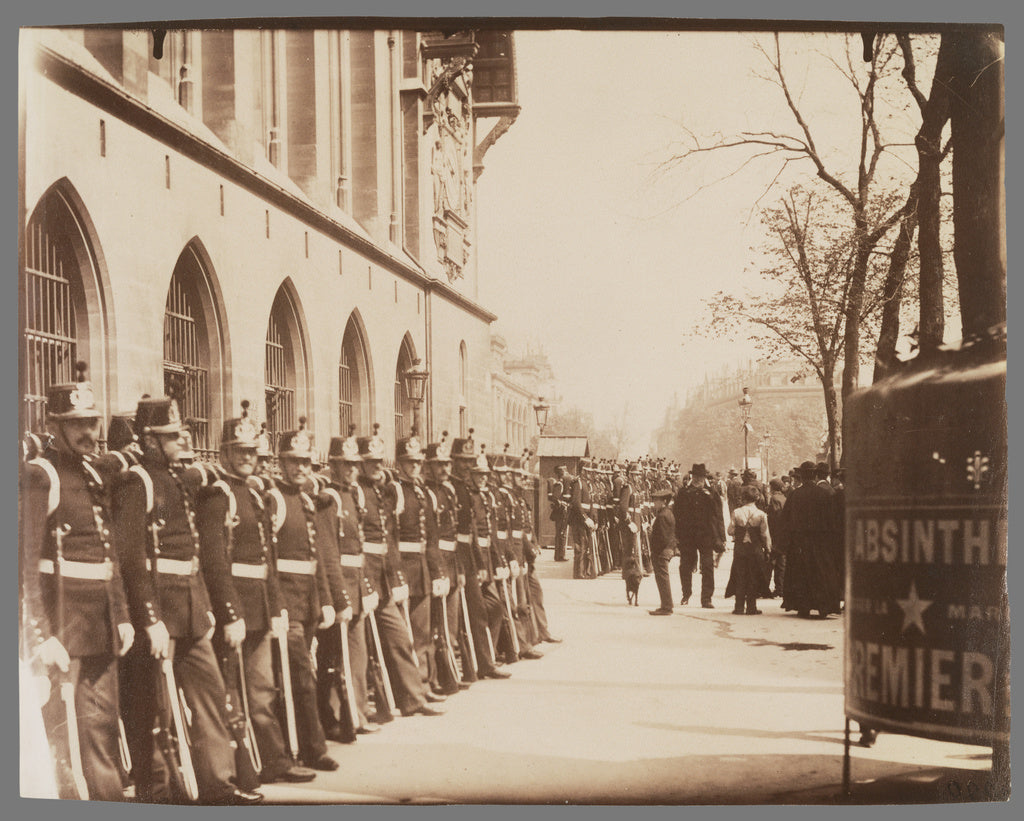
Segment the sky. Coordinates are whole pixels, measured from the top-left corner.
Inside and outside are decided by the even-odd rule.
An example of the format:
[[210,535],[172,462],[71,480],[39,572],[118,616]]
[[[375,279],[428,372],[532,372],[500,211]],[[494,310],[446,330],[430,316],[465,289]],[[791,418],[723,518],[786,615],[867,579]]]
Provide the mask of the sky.
[[[778,160],[757,161],[735,174],[738,158],[705,154],[699,163],[665,174],[657,169],[681,143],[684,126],[702,137],[768,128],[794,129],[778,88],[758,77],[770,68],[753,43],[772,40],[751,33],[519,31],[515,37],[521,115],[486,155],[477,193],[480,301],[500,315],[495,329],[505,337],[512,352],[539,346],[549,355],[563,403],[593,413],[597,426],[611,426],[627,407],[629,454],[645,453],[675,394],[684,403],[687,389],[725,368],[747,363],[749,348],[714,337],[693,338],[708,296],[757,281],[759,230],[757,202],[779,169]],[[783,49],[790,48],[791,81],[824,151],[841,151],[858,103],[852,90],[816,51],[827,46],[821,35],[783,34]],[[778,191],[761,199],[762,206],[778,201]]]

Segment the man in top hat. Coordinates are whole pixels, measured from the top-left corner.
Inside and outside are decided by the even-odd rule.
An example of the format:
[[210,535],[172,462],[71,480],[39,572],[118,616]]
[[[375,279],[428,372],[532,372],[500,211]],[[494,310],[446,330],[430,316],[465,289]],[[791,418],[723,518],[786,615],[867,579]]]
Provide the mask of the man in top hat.
[[[192,499],[179,458],[181,450],[181,420],[173,397],[151,397],[139,400],[134,420],[142,452],[138,465],[132,465],[125,480],[114,490],[113,530],[127,584],[126,593],[140,639],[126,657],[128,688],[123,706],[137,797],[143,800],[181,800],[170,790],[166,796],[153,782],[153,729],[155,714],[154,690],[165,685],[157,678],[157,660],[168,657],[172,660],[174,675],[191,716],[191,752],[201,803],[252,805],[263,801],[262,794],[235,787],[236,769],[231,739],[223,716],[227,694],[211,641],[216,624],[212,611],[228,608],[228,602],[212,602],[204,580],[204,563]],[[239,620],[228,630],[233,639],[244,634],[244,623]]]
[[724,552],[726,541],[725,523],[720,496],[708,478],[707,469],[703,463],[696,463],[691,468],[690,479],[676,494],[673,511],[680,562],[679,570],[682,587],[682,604],[687,605],[692,594],[692,575],[699,559],[701,578],[701,605],[705,608],[713,608],[712,599],[715,587],[714,572],[718,557]]
[[335,602],[328,577],[337,559],[331,552],[331,541],[317,532],[315,502],[306,491],[310,486],[313,457],[312,437],[305,427],[305,417],[300,417],[298,429],[281,433],[278,440],[279,480],[270,487],[265,496],[277,548],[277,566],[282,608],[287,611],[288,621],[287,645],[298,740],[298,756],[305,765],[317,770],[330,771],[337,769],[338,764],[327,752],[326,737],[319,718],[315,675],[312,668],[311,647],[317,630],[330,627],[340,620],[344,624],[352,617],[352,609],[347,599]]
[[669,573],[669,564],[675,552],[676,546],[675,520],[669,505],[672,499],[672,492],[669,488],[655,491],[653,495],[654,511],[654,519],[651,529],[650,540],[655,579],[659,594],[660,604],[657,609],[648,612],[652,615],[670,615],[674,612]]
[[[77,363],[77,382],[50,386],[47,392],[47,429],[51,439],[48,447],[25,464],[21,479],[21,590],[23,658],[37,660],[45,672],[58,670],[72,677],[81,763],[87,794],[75,794],[71,773],[58,772],[59,796],[111,801],[124,798],[118,759],[118,657],[130,649],[135,638],[123,589],[119,557],[110,539],[110,518],[104,480],[91,463],[100,435],[100,418],[90,383],[85,381],[85,363]],[[43,708],[44,725],[51,731],[67,719],[59,698],[53,694]]]
[[370,585],[378,592],[379,600],[375,615],[384,658],[379,660],[388,672],[398,707],[403,715],[439,716],[445,713],[443,709],[428,702],[436,700],[421,676],[407,624],[399,608],[409,597],[409,587],[405,575],[396,533],[395,507],[396,498],[382,465],[386,452],[385,444],[379,433],[379,424],[374,423],[373,436],[357,438],[361,460],[359,482],[365,506],[363,518],[363,535],[364,571]]
[[[350,425],[347,437],[331,437],[328,454],[329,476],[319,494],[317,521],[318,532],[335,545],[330,552],[336,557],[340,572],[328,574],[333,597],[347,599],[354,613],[347,623],[346,637],[351,678],[344,683],[353,693],[356,710],[352,723],[357,735],[378,732],[381,727],[368,721],[369,708],[367,677],[366,612],[377,607],[380,598],[364,574],[362,519],[365,503],[363,492],[358,483],[361,460],[354,425]],[[342,741],[340,718],[333,705],[332,696],[337,695],[338,710],[346,709],[339,686],[338,671],[344,669],[341,631],[346,625],[341,624],[319,631],[317,648],[318,676],[318,703],[321,722],[328,739]]]
[[[249,402],[243,399],[241,415],[224,421],[220,447],[220,476],[196,497],[196,520],[206,566],[205,578],[215,606],[214,615],[221,628],[214,637],[232,709],[230,720],[242,721],[241,681],[245,681],[245,694],[262,770],[257,776],[263,784],[277,781],[306,782],[315,778],[315,771],[296,764],[287,749],[275,708],[277,697],[272,658],[272,635],[288,635],[288,614],[280,592],[272,527],[259,483],[252,481],[257,465],[258,429],[248,413]],[[243,748],[237,751],[236,761],[247,755]]]
[[816,464],[806,460],[799,468],[800,485],[792,491],[781,513],[782,535],[786,543],[786,567],[782,607],[786,610],[796,610],[800,617],[807,618],[812,610],[817,611],[819,618],[826,618],[829,614],[841,612],[840,572],[835,559],[834,548],[830,541],[834,525],[834,512],[831,495],[815,482]]
[[493,588],[490,552],[491,540],[491,514],[482,491],[486,486],[489,469],[484,453],[477,448],[470,428],[468,437],[455,439],[452,446],[453,470],[452,480],[458,503],[457,536],[457,554],[465,573],[465,592],[476,656],[478,675],[482,678],[508,678],[511,674],[497,665],[488,638],[494,639],[499,633],[502,620],[502,605]]

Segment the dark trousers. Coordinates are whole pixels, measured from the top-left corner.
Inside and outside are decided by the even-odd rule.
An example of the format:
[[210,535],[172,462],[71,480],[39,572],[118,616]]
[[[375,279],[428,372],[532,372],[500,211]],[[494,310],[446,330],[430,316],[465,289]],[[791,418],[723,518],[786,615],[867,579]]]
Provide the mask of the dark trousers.
[[[319,630],[317,634],[317,692],[318,710],[322,728],[327,736],[333,735],[339,727],[339,710],[348,708],[341,703],[342,695],[339,688],[338,675],[344,670],[340,639],[342,626],[338,625],[336,629]],[[358,714],[352,718],[357,727],[365,724],[368,711],[368,699],[366,678],[367,658],[365,615],[361,613],[349,622],[346,629],[351,679],[345,683],[352,690]]]
[[272,778],[288,769],[293,763],[285,745],[283,732],[277,714],[278,693],[274,676],[272,653],[272,635],[268,632],[249,632],[242,646],[245,679],[250,717],[263,768],[262,775],[265,780]]
[[538,636],[538,641],[543,641],[549,638],[548,621],[544,604],[543,591],[539,580],[536,576],[534,568],[530,563],[527,579],[527,584],[529,588],[530,602],[537,626]]
[[[190,728],[191,752],[198,785],[200,803],[220,801],[234,791],[235,761],[224,713],[226,701],[225,687],[210,639],[179,638],[174,642],[173,667],[177,686],[181,689],[192,718]],[[160,761],[155,768],[153,727],[156,719],[156,702],[153,697],[157,687],[165,688],[164,679],[158,672],[157,661],[151,658],[145,632],[139,631],[136,642],[124,659],[127,690],[122,706],[132,763],[137,797],[145,801],[180,801],[184,797],[171,794],[166,782],[166,762]]]
[[[654,574],[660,600],[660,609],[673,610],[673,602],[670,582],[669,565],[674,553],[670,548],[656,552],[653,558]],[[689,595],[684,582],[683,596]]]
[[435,660],[433,654],[433,641],[431,629],[431,595],[424,596],[410,596],[408,603],[408,608],[412,631],[416,660],[418,664],[421,679],[425,687],[431,687],[431,682],[436,682]]
[[492,641],[497,638],[502,620],[501,610],[502,606],[496,595],[490,582],[482,585],[474,572],[467,572],[465,585],[466,601],[468,607],[473,641],[476,651],[477,670],[482,673],[494,669],[494,663],[488,638],[489,629]]
[[410,640],[407,624],[394,601],[389,597],[386,601],[382,601],[375,612],[384,658],[382,662],[386,667],[398,709],[404,713],[411,713],[426,703],[426,686],[422,678],[419,668],[413,658],[413,646]]
[[568,523],[566,514],[554,517],[556,535],[555,546],[555,561],[566,561],[566,549],[568,534]]
[[[90,800],[105,801],[123,801],[122,781],[118,745],[118,665],[114,656],[107,655],[73,658],[70,673],[75,686],[74,697],[81,761]],[[52,695],[42,709],[43,721],[49,735],[66,724],[66,715],[59,691],[59,682],[51,677]],[[63,785],[68,774],[60,772],[57,783]],[[22,761],[22,766],[31,766],[33,762]],[[65,797],[62,788],[59,796]]]
[[299,747],[298,757],[307,764],[313,764],[327,752],[326,740],[319,716],[317,702],[316,679],[313,671],[311,654],[312,642],[316,629],[316,623],[290,620],[287,640],[293,699]]
[[685,600],[692,596],[692,575],[697,565],[699,556],[699,565],[701,577],[701,604],[707,604],[711,603],[715,588],[714,575],[714,552],[712,547],[700,547],[696,548],[680,548],[680,562],[679,571],[682,588],[682,596]]
[[594,536],[591,530],[582,522],[571,527],[574,544],[574,555],[573,578],[585,578],[589,579],[596,578],[598,574],[598,569],[595,563],[595,551],[593,547]]
[[784,589],[784,585],[786,565],[786,554],[777,550],[771,550],[771,556],[772,572],[773,578],[772,591],[775,596],[782,596]]

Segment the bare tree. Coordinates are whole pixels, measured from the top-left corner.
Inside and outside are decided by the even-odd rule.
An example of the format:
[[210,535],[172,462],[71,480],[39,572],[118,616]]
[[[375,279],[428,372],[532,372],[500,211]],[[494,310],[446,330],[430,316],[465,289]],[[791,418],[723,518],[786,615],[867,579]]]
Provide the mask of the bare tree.
[[853,45],[848,42],[846,64],[832,62],[856,91],[860,109],[859,147],[854,169],[840,170],[829,165],[798,102],[783,64],[779,35],[775,32],[772,50],[757,46],[772,69],[768,79],[779,88],[795,127],[792,133],[769,131],[749,131],[703,144],[690,132],[691,144],[661,164],[666,170],[708,152],[737,151],[745,155],[739,168],[761,157],[780,156],[783,162],[767,187],[772,187],[786,168],[793,163],[809,163],[821,180],[839,195],[847,210],[852,229],[849,279],[844,293],[842,397],[847,397],[858,385],[861,339],[861,320],[868,297],[867,281],[873,257],[881,241],[913,208],[913,202],[892,203],[891,189],[878,179],[878,163],[884,153],[896,144],[883,140],[876,114],[876,94],[879,78],[892,72],[898,45],[893,38],[878,36],[865,73],[854,65]]

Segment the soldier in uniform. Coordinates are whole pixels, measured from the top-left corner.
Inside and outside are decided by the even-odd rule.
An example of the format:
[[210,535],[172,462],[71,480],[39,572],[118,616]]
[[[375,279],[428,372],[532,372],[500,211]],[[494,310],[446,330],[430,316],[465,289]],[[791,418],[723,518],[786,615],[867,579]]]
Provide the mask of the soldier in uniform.
[[[433,653],[433,639],[431,627],[431,599],[447,594],[446,578],[441,572],[435,523],[436,513],[422,485],[421,473],[425,456],[417,437],[413,435],[396,442],[396,463],[398,467],[398,481],[393,484],[395,506],[397,542],[404,575],[408,585],[407,615],[414,643],[415,655],[423,685],[435,700],[444,700],[445,696],[435,692],[437,688],[437,675]],[[428,538],[428,521],[431,526]]]
[[512,612],[519,647],[518,658],[532,660],[541,658],[542,654],[535,649],[536,638],[527,625],[528,611],[526,607],[527,595],[525,587],[525,561],[523,547],[523,517],[519,502],[513,493],[513,469],[508,463],[508,446],[506,442],[504,453],[495,460],[493,474],[497,480],[494,495],[497,526],[506,528],[506,559],[510,576],[502,581],[503,589],[502,596],[508,600],[508,607]]
[[278,456],[281,478],[267,489],[266,500],[276,544],[278,577],[283,609],[288,612],[287,648],[298,740],[298,756],[305,765],[317,770],[334,771],[339,765],[327,752],[326,737],[319,717],[316,680],[312,665],[311,648],[317,629],[330,627],[339,619],[344,623],[351,619],[352,609],[347,600],[339,601],[336,609],[328,578],[328,572],[333,558],[328,540],[318,536],[315,524],[316,508],[313,499],[307,494],[312,468],[312,441],[305,427],[305,417],[299,417],[299,429],[281,433],[278,442]]
[[364,499],[363,533],[364,571],[369,583],[378,594],[379,602],[375,612],[384,658],[379,660],[386,668],[395,691],[396,702],[403,715],[439,716],[445,713],[443,709],[428,702],[439,700],[424,682],[413,655],[414,651],[407,624],[398,608],[401,603],[408,600],[409,590],[399,553],[395,527],[395,502],[382,464],[386,451],[384,441],[379,435],[379,424],[375,423],[373,436],[357,438],[361,458],[359,483]]
[[[24,465],[21,490],[21,604],[25,655],[38,661],[46,671],[59,670],[73,678],[81,767],[88,794],[76,797],[109,801],[123,799],[121,775],[118,762],[118,658],[133,645],[134,635],[122,584],[119,557],[111,545],[107,488],[102,476],[91,464],[99,438],[100,416],[82,363],[78,363],[78,383],[51,386],[47,392],[47,425],[51,445]],[[53,694],[43,708],[44,725],[51,729],[66,720],[58,698]],[[67,797],[66,773],[58,774],[59,797]]]
[[[362,519],[365,508],[365,497],[358,482],[361,460],[358,443],[354,435],[356,425],[350,425],[347,438],[333,436],[329,446],[328,459],[331,475],[320,495],[326,502],[318,512],[318,527],[336,541],[340,573],[334,581],[343,587],[345,597],[353,609],[353,616],[346,625],[321,631],[318,637],[318,670],[338,669],[343,662],[340,629],[346,629],[351,680],[345,683],[352,690],[358,715],[352,717],[357,735],[379,732],[381,726],[368,722],[369,707],[367,677],[366,612],[376,609],[380,597],[366,577],[364,567]],[[331,696],[337,689],[337,679],[322,672],[318,677],[318,700],[321,723],[328,739],[340,740],[340,722],[331,701]],[[343,709],[342,694],[338,691],[339,709]]]
[[554,475],[549,488],[549,499],[551,510],[551,517],[555,525],[555,561],[567,561],[566,550],[569,529],[568,524],[568,503],[571,498],[567,469],[563,464],[555,467]]
[[598,527],[590,515],[590,500],[589,489],[584,486],[581,476],[566,475],[569,490],[568,513],[569,527],[574,545],[573,579],[595,578],[598,570],[594,565],[591,547],[591,534]]
[[491,586],[490,532],[491,526],[489,513],[475,475],[480,472],[478,457],[483,457],[483,478],[481,484],[486,487],[487,462],[482,453],[478,453],[470,428],[468,437],[455,439],[452,446],[453,470],[452,481],[458,504],[457,533],[457,554],[461,565],[465,571],[465,593],[477,663],[478,677],[483,678],[508,678],[511,674],[497,665],[488,641],[488,631],[492,638],[498,634],[502,620],[501,603]]
[[541,555],[540,548],[537,544],[534,511],[528,500],[528,494],[539,477],[534,476],[529,469],[529,459],[531,454],[528,452],[523,455],[519,468],[515,473],[515,494],[519,501],[523,520],[523,548],[526,565],[526,586],[528,590],[528,600],[537,628],[537,638],[539,642],[559,643],[563,640],[552,635],[549,631],[542,587],[536,574],[535,561]]
[[[134,420],[142,451],[139,465],[133,465],[115,491],[112,522],[126,584],[129,605],[141,639],[125,657],[128,691],[123,705],[137,798],[144,800],[167,799],[153,785],[153,731],[155,711],[153,692],[159,686],[155,659],[171,657],[176,680],[191,716],[191,751],[201,803],[249,805],[262,802],[262,794],[237,788],[234,754],[224,716],[226,692],[211,641],[216,626],[212,608],[227,608],[227,602],[212,603],[205,584],[201,546],[195,520],[192,493],[179,460],[181,424],[176,402],[170,397],[140,399]],[[245,634],[244,620],[238,619],[225,627],[234,639]]]
[[[461,598],[460,589],[465,589],[467,569],[459,558],[457,548],[457,525],[459,509],[456,489],[451,480],[452,467],[451,443],[447,441],[448,431],[443,431],[439,442],[428,444],[425,455],[426,490],[431,502],[438,553],[439,572],[448,582],[444,602],[443,612],[447,614],[449,635],[453,643],[458,643],[460,634],[459,625],[461,609]],[[477,678],[471,666],[463,661],[462,676],[466,685]],[[465,660],[465,653],[474,650],[458,646],[459,653]]]
[[692,591],[692,576],[698,560],[702,579],[701,590],[701,605],[705,608],[713,608],[714,570],[726,543],[725,523],[722,513],[721,500],[715,488],[708,479],[705,464],[693,464],[690,481],[679,490],[675,498],[673,511],[680,559],[679,571],[682,587],[682,604],[688,604]]
[[[271,644],[271,634],[288,634],[288,615],[282,606],[271,527],[259,482],[252,479],[257,465],[258,429],[248,414],[249,401],[242,401],[242,416],[224,421],[220,447],[221,476],[196,498],[197,526],[204,555],[209,557],[205,575],[214,603],[217,622],[225,627],[213,638],[224,667],[235,675],[225,675],[225,684],[236,711],[241,702],[241,671],[244,676],[249,713],[262,767],[259,778],[263,784],[277,781],[308,782],[316,776],[314,771],[297,765],[289,754],[275,710],[277,691],[274,679]],[[235,653],[240,646],[242,671]]]

